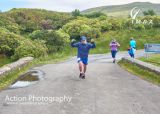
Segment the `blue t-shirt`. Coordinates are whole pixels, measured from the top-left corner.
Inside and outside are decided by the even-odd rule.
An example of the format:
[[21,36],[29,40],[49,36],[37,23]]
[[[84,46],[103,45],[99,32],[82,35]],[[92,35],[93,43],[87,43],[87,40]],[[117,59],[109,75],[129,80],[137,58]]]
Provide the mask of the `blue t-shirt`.
[[136,41],[135,40],[131,40],[130,43],[130,47],[132,48],[136,48]]
[[93,44],[89,43],[84,44],[80,42],[76,43],[71,43],[72,48],[73,47],[77,47],[78,51],[77,57],[84,58],[88,58],[89,51],[91,48],[95,48],[96,47],[95,43],[91,43]]

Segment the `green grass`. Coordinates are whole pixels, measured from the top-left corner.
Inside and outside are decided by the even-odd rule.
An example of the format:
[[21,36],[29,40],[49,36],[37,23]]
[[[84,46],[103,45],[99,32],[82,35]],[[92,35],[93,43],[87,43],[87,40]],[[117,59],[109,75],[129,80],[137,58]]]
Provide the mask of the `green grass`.
[[96,44],[97,44],[97,48],[91,51],[92,55],[94,53],[99,53],[101,54],[106,53],[110,51],[109,46],[110,41],[114,38],[117,39],[117,40],[120,44],[121,45],[120,50],[122,51],[126,51],[129,46],[129,42],[131,37],[134,37],[137,42],[137,49],[144,49],[144,44],[147,43],[160,43],[160,29],[156,28],[156,30],[154,27],[153,29],[143,30],[124,30],[114,31],[110,31],[103,33],[101,37],[95,40]]
[[11,59],[3,55],[0,55],[0,67],[1,67],[6,64],[11,63],[13,61]]
[[157,74],[153,72],[151,72],[147,70],[143,69],[138,66],[125,61],[123,61],[121,60],[118,64],[124,69],[135,75],[136,75],[143,79],[153,83],[157,85],[160,85],[160,76]]
[[153,54],[155,55],[151,55],[147,58],[145,57],[139,59],[145,62],[147,62],[160,67],[160,54]]

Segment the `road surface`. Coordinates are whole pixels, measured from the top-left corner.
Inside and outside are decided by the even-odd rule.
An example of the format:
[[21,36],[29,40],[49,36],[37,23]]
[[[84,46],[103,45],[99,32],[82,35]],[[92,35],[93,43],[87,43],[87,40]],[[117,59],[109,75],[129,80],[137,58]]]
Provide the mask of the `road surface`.
[[[78,78],[79,73],[75,58],[75,57],[63,62],[56,64],[49,64],[33,68],[41,70],[45,73],[45,78],[41,81],[34,85],[24,88],[12,89],[8,89],[0,92],[0,114],[160,114],[160,87],[159,87],[141,79],[139,77],[135,76],[120,68],[117,64],[113,64],[109,53],[105,55],[90,55],[90,63],[88,67],[87,76],[85,80],[82,80]],[[127,56],[127,54],[123,52],[118,54],[118,59],[124,56]],[[141,56],[145,53],[139,50],[137,56]],[[46,101],[43,101],[42,98],[46,98]]]

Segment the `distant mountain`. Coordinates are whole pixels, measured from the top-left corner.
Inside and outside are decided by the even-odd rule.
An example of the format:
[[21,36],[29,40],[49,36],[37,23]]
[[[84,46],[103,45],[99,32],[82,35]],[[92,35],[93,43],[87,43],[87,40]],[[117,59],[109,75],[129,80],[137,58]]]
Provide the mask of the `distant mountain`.
[[97,7],[89,9],[82,11],[82,13],[87,13],[98,12],[102,12],[108,15],[109,16],[120,16],[124,17],[122,16],[127,16],[129,15],[132,8],[136,7],[140,9],[141,9],[140,15],[142,15],[144,10],[145,11],[152,9],[156,12],[157,15],[160,15],[160,4],[156,4],[148,2],[134,2],[132,3],[121,5],[117,5],[107,6]]

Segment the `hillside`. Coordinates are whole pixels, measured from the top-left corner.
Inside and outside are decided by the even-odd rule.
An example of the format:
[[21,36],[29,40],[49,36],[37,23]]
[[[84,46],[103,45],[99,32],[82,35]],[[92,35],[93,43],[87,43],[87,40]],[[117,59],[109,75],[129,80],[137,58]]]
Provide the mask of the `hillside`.
[[[13,8],[12,10],[5,12],[1,12],[0,15],[0,55],[3,55],[5,60],[4,64],[7,63],[8,62],[8,58],[14,60],[16,60],[22,57],[31,56],[37,58],[41,56],[45,56],[50,53],[55,52],[62,50],[66,42],[65,37],[66,39],[66,34],[62,31],[57,31],[64,25],[70,20],[71,20],[72,16],[68,13],[64,13],[60,12],[50,11],[42,9],[38,9],[18,8]],[[0,64],[1,67],[3,64]],[[69,37],[67,34],[67,38]]]
[[[108,44],[112,38],[125,38],[123,42],[125,41],[129,42],[126,39],[130,37],[129,35],[132,30],[139,31],[141,35],[143,30],[144,31],[152,29],[154,31],[148,32],[144,32],[143,34],[151,38],[156,38],[149,40],[149,42],[153,41],[158,42],[159,36],[156,31],[156,36],[152,36],[151,33],[154,33],[157,29],[159,34],[159,30],[160,24],[160,16],[141,17],[147,19],[153,18],[153,25],[144,25],[140,24],[140,25],[129,23],[132,21],[128,19],[115,19],[107,18],[103,15],[104,16],[95,17],[98,15],[94,13],[93,17],[86,17],[83,15],[76,17],[73,16],[69,13],[64,13],[44,10],[42,9],[17,9],[15,8],[7,12],[0,13],[0,54],[4,55],[13,59],[16,60],[22,57],[31,56],[36,58],[50,54],[61,52],[68,53],[70,56],[70,52],[65,49],[69,45],[70,39],[74,39],[79,40],[82,35],[87,36],[88,40],[93,39],[100,39],[99,43],[97,43],[97,47],[101,47],[96,49],[95,53],[101,53],[105,52],[103,48],[105,47],[100,44],[106,43],[104,45]],[[101,38],[106,32],[106,36],[109,40],[106,42]],[[140,42],[140,48],[142,48],[147,39],[144,39],[144,42]],[[114,31],[124,31],[126,33],[119,34]],[[126,47],[123,47],[122,50],[126,50]],[[136,31],[135,34],[139,34]],[[70,47],[68,47],[67,50],[69,50]],[[125,31],[129,30],[129,32]],[[146,35],[146,33],[150,33],[148,34]],[[117,37],[121,35],[121,37]],[[137,38],[139,37],[135,36]],[[142,39],[139,40],[142,41]]]
[[98,12],[102,12],[108,15],[109,16],[128,16],[132,8],[137,7],[141,9],[141,14],[140,14],[141,16],[143,11],[148,11],[146,10],[153,9],[159,16],[160,14],[160,4],[155,4],[148,2],[135,2],[133,3],[132,3],[121,5],[105,6],[93,8],[82,11],[82,13],[87,13]]
[[[28,32],[30,33],[34,31],[34,30],[45,29],[58,29],[60,28],[66,23],[70,20],[71,16],[69,13],[64,13],[52,11],[49,11],[41,9],[27,9],[23,8],[17,9],[18,8],[13,8],[13,9],[7,12],[0,13],[0,27],[4,27],[10,30],[12,28],[20,29],[20,32]],[[15,33],[15,31],[14,29],[10,31]]]

